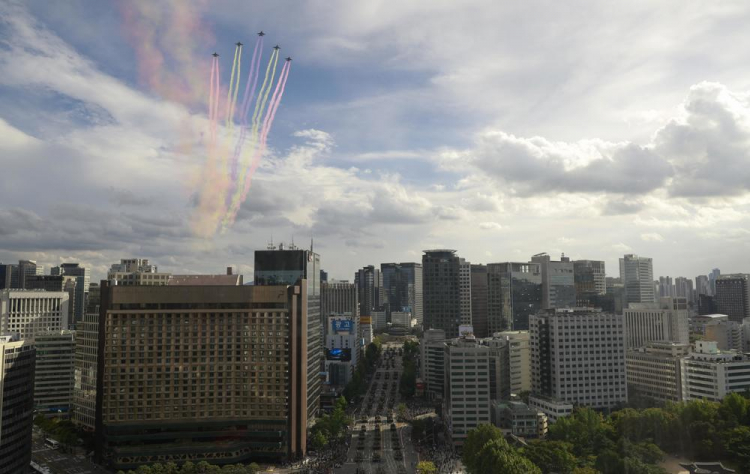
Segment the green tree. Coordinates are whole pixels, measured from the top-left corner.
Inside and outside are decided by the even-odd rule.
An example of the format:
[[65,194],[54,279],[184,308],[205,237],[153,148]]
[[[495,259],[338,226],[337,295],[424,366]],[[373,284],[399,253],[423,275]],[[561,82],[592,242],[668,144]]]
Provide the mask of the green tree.
[[405,420],[406,418],[407,412],[407,408],[405,404],[404,403],[400,403],[396,408],[397,417],[401,420]]
[[573,453],[579,457],[591,455],[601,452],[605,449],[614,448],[615,433],[611,425],[606,424],[602,415],[589,408],[579,408],[570,416],[559,419],[549,428],[549,439],[570,443],[573,447]]
[[488,442],[495,440],[499,440],[503,439],[502,432],[495,426],[488,424],[481,424],[476,428],[469,431],[463,447],[462,460],[464,464],[469,472],[478,474],[482,472],[479,467],[479,453]]
[[437,469],[433,462],[427,461],[421,461],[416,465],[416,470],[417,474],[433,474],[437,473]]
[[477,461],[475,464],[478,470],[470,471],[476,474],[516,474],[520,473],[529,474],[542,474],[542,471],[529,460],[521,455],[515,450],[508,445],[504,438],[490,440],[486,443],[479,452],[477,456]]
[[742,472],[750,472],[750,427],[744,426],[734,428],[722,432],[722,440],[728,455],[737,463]]
[[731,428],[745,424],[750,424],[750,420],[748,417],[748,412],[750,408],[750,400],[748,400],[738,393],[729,393],[722,401],[718,410],[725,426]]
[[180,474],[197,474],[196,468],[195,464],[190,461],[188,461],[182,465],[180,470]]
[[261,469],[259,465],[256,463],[254,462],[247,466],[249,470],[250,474],[255,474],[261,471]]
[[328,440],[323,432],[319,430],[313,433],[311,442],[313,448],[317,451],[323,450],[328,443]]
[[555,472],[561,474],[571,474],[577,466],[578,462],[577,458],[572,453],[572,445],[568,443],[559,441],[551,441],[537,440],[529,443],[527,447],[522,450],[522,454],[538,467],[544,472]]

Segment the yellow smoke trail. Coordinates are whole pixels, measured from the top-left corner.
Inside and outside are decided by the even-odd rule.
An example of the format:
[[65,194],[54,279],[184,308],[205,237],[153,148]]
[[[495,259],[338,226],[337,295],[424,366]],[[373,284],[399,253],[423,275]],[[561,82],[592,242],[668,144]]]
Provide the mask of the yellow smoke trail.
[[[252,119],[251,143],[246,153],[251,156],[257,142],[259,124],[266,105],[271,88],[272,88],[279,55],[279,50],[275,49],[269,61],[264,79],[258,97]],[[246,163],[243,163],[241,168],[236,187],[231,203],[228,207],[222,220],[224,229],[231,218],[232,210],[239,206],[244,188],[244,183],[247,176],[248,167]]]
[[[234,88],[239,89],[239,74],[235,74],[239,67],[239,59],[241,56],[241,46],[236,46],[233,61],[229,86],[226,103],[227,104],[226,119],[226,127],[230,129],[233,115],[233,94],[236,101],[236,93],[234,93]],[[237,80],[235,85],[235,76],[237,76]]]

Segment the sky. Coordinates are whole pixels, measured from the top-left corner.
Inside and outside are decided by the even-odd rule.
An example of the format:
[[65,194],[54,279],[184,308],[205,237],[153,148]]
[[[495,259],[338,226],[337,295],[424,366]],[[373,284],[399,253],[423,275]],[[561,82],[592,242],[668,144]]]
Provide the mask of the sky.
[[[96,280],[122,258],[142,257],[173,273],[221,273],[228,266],[251,276],[254,252],[272,241],[314,246],[331,278],[350,279],[361,266],[396,261],[420,261],[423,249],[451,248],[473,263],[527,261],[536,253],[606,261],[608,275],[618,276],[618,258],[627,252],[654,258],[654,275],[694,277],[719,267],[723,273],[750,272],[750,43],[747,31],[750,7],[746,1],[516,2],[491,0],[371,1],[147,1],[117,2],[13,0],[0,3],[0,262],[34,259],[48,268],[72,260],[91,267]],[[228,87],[235,41],[254,46],[258,30],[266,31],[263,65],[276,42],[293,60],[285,90],[247,196],[233,224],[217,232],[195,232],[203,194],[216,188],[206,147],[211,52],[219,52],[223,94]],[[245,77],[251,64],[247,49],[240,70]]]

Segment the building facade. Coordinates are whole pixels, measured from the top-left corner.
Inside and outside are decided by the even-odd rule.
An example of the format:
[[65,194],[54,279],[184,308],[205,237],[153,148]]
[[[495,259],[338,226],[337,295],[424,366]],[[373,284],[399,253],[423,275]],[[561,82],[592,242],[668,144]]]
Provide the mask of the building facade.
[[358,335],[358,324],[351,313],[333,313],[327,317],[328,325],[325,338],[325,366],[329,382],[333,385],[346,385],[351,379],[359,359],[361,339]]
[[34,385],[35,351],[33,344],[23,341],[11,336],[0,336],[0,474],[15,474],[28,472],[32,453],[32,434],[34,401],[33,397]]
[[404,263],[385,263],[381,264],[381,272],[386,298],[390,311],[401,311],[408,307],[414,317],[419,325],[423,324],[424,315],[423,282],[423,268],[421,263],[408,262]]
[[720,403],[726,395],[733,392],[740,393],[750,389],[750,359],[735,351],[720,351],[715,341],[696,341],[694,351],[681,361],[682,391],[684,400],[704,399]]
[[20,339],[27,340],[33,339],[37,334],[52,331],[60,331],[69,327],[68,292],[49,292],[41,290],[3,290],[0,294],[0,334],[17,334]]
[[685,344],[689,343],[689,318],[687,297],[661,297],[658,303],[631,303],[628,308],[623,310],[625,321],[627,349],[641,347],[652,341],[661,341]]
[[424,251],[422,264],[423,268],[424,290],[424,329],[440,329],[444,331],[447,338],[454,338],[458,336],[458,329],[461,319],[461,279],[460,258],[455,254],[456,250],[442,249]]
[[471,263],[460,257],[459,269],[460,303],[460,309],[461,313],[460,320],[460,325],[473,326],[472,310],[471,287]]
[[373,311],[380,311],[384,310],[385,296],[385,289],[383,285],[383,277],[379,269],[375,268],[372,264],[359,270],[355,274],[354,283],[357,289],[361,315],[370,316]]
[[64,263],[59,266],[51,268],[51,274],[69,276],[76,278],[76,285],[75,289],[76,295],[75,300],[70,307],[71,322],[74,324],[82,320],[85,312],[86,302],[88,295],[90,283],[90,269],[83,267],[78,263]]
[[67,330],[36,335],[34,341],[36,352],[36,364],[34,384],[34,409],[36,413],[40,413],[52,417],[69,417],[71,411],[74,381],[75,332]]
[[474,429],[481,424],[491,424],[489,363],[490,353],[489,347],[479,344],[478,340],[471,335],[453,340],[446,344],[444,353],[445,361],[445,388],[444,411],[449,432],[454,446],[462,446],[470,430]]
[[601,297],[606,294],[606,283],[605,262],[593,260],[578,260],[573,262],[574,277],[576,297],[576,305],[583,307],[594,306]]
[[491,335],[488,330],[488,288],[487,269],[486,265],[471,265],[471,295],[472,317],[472,324],[475,336],[481,338],[485,338]]
[[532,393],[602,410],[607,410],[627,402],[625,359],[625,340],[623,316],[594,310],[578,309],[550,309],[531,316],[530,328]]
[[491,350],[491,377],[493,382],[491,396],[492,400],[509,400],[512,395],[517,395],[531,390],[531,366],[529,336],[529,331],[506,331],[493,334],[492,338],[484,339],[483,343],[489,346]]
[[669,342],[649,342],[643,347],[627,350],[626,355],[626,365],[629,397],[645,399],[652,403],[661,404],[668,402],[678,402],[682,400],[682,385],[681,360],[689,354],[691,349],[690,344]]
[[631,303],[651,303],[656,301],[655,297],[652,259],[632,254],[627,254],[619,260],[620,266],[620,278],[624,287],[624,307]]
[[488,330],[490,334],[507,330],[529,330],[529,316],[539,311],[542,305],[542,281],[540,264],[536,263],[493,263],[487,265],[487,298]]
[[719,276],[715,282],[715,295],[714,302],[719,313],[728,315],[729,320],[740,322],[745,318],[750,316],[750,274],[728,274]]
[[98,460],[111,468],[126,469],[156,462],[208,461],[214,464],[231,464],[253,460],[277,461],[303,456],[305,452],[307,424],[307,348],[306,279],[297,280],[298,285],[238,286],[112,286],[107,282],[102,284],[99,324],[96,406],[96,452]]
[[574,275],[574,265],[568,257],[562,256],[560,261],[552,261],[549,255],[545,253],[535,255],[531,257],[531,262],[540,264],[542,287],[542,308],[561,308],[576,307],[576,291]]
[[420,345],[420,374],[425,386],[425,391],[429,399],[442,398],[444,390],[444,379],[445,365],[444,356],[446,340],[445,331],[438,329],[429,329],[424,332]]

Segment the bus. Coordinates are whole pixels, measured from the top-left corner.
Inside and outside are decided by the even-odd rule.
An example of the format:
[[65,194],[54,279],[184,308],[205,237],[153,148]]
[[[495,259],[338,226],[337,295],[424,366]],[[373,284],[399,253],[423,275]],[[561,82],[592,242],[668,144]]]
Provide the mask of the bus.
[[53,450],[55,450],[59,448],[60,447],[60,443],[54,439],[48,438],[44,441],[45,446]]

